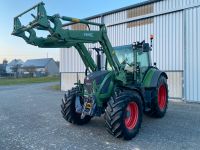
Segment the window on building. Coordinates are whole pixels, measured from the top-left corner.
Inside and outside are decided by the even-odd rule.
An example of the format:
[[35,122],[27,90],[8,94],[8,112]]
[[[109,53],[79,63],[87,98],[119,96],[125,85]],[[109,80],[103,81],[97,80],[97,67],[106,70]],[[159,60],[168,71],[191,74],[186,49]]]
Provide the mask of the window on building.
[[131,18],[141,16],[148,14],[153,13],[154,5],[153,4],[149,4],[149,5],[142,6],[135,8],[134,8],[127,10],[127,18]]
[[127,28],[135,27],[140,26],[141,26],[153,23],[153,18],[149,18],[147,19],[140,20],[138,21],[134,21],[127,23]]
[[[149,4],[149,5],[142,6],[135,8],[134,8],[127,10],[127,18],[132,18],[141,16],[153,13],[154,11],[154,6],[153,4]],[[143,26],[144,25],[153,23],[153,18],[147,18],[149,19],[138,20],[140,21],[135,21],[127,23],[127,28],[135,27],[139,26]]]
[[71,29],[74,30],[87,30],[87,26],[84,24],[79,23],[71,25]]

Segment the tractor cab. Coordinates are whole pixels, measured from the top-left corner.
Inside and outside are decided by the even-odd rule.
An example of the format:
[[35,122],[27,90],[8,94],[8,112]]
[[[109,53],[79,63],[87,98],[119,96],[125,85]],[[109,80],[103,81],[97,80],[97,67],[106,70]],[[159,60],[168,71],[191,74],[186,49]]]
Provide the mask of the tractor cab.
[[[115,53],[120,63],[124,68],[127,74],[127,81],[129,82],[134,81],[141,82],[145,74],[145,73],[151,64],[150,54],[151,48],[147,42],[146,44],[143,40],[143,42],[137,42],[133,44],[129,45],[114,47]],[[106,63],[107,67],[108,70],[112,70],[112,69],[108,63],[107,64]]]

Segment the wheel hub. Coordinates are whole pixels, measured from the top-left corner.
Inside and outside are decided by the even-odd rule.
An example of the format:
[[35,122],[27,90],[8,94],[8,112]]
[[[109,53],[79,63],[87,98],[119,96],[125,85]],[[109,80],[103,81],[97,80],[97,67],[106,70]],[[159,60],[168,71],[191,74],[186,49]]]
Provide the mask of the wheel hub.
[[138,117],[139,113],[138,106],[135,102],[131,102],[127,105],[126,112],[125,124],[126,128],[127,128],[131,130],[131,129],[135,128],[136,125],[138,121]]
[[166,106],[167,98],[167,94],[165,85],[164,84],[160,86],[158,92],[158,105],[160,109],[160,110],[164,110]]

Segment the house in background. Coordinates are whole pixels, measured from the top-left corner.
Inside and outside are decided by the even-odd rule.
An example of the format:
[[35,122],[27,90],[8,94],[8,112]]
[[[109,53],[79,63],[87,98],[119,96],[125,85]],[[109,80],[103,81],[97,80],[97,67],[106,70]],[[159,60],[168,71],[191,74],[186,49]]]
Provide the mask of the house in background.
[[21,65],[20,72],[22,72],[23,76],[39,77],[43,76],[52,75],[58,75],[59,73],[59,68],[57,64],[56,63],[53,58],[43,58],[41,59],[31,59],[27,60],[22,66]]
[[17,76],[21,73],[19,71],[21,66],[22,66],[24,62],[20,59],[15,59],[11,61],[11,62],[7,64],[6,69],[6,73],[10,76]]
[[0,64],[0,76],[6,76],[7,75],[6,71],[6,67],[8,62],[7,60],[3,60],[3,64]]

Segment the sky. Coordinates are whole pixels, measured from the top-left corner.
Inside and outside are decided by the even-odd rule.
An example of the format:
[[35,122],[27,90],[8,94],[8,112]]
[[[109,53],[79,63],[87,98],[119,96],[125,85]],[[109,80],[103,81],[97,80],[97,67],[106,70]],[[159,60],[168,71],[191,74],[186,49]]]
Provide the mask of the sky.
[[[59,61],[59,49],[50,49],[40,48],[30,45],[26,44],[26,43],[22,38],[16,37],[11,35],[13,28],[13,18],[20,13],[41,1],[37,0],[1,0],[0,9],[0,63],[2,63],[3,59],[7,59],[9,62],[13,59],[21,59],[24,61],[28,59],[43,58],[49,57]],[[43,0],[48,15],[53,15],[58,13],[62,16],[66,16],[78,18],[83,18],[91,16],[108,11],[126,6],[141,2],[146,0]]]

